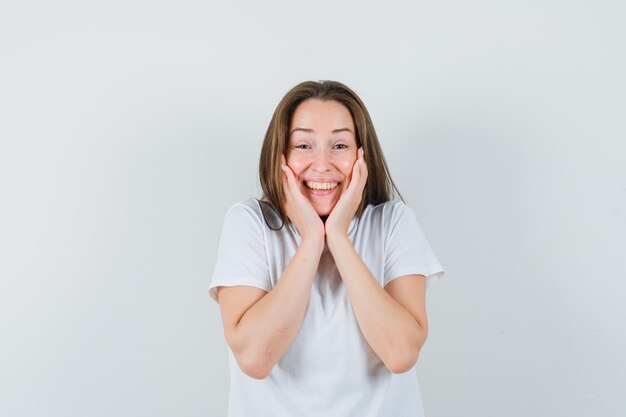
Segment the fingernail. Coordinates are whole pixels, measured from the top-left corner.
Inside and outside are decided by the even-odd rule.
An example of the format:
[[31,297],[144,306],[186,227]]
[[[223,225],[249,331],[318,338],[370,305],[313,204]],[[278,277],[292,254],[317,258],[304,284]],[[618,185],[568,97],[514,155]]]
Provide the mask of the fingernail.
[[282,163],[281,168],[283,171],[284,173],[286,170],[286,166],[283,164]]

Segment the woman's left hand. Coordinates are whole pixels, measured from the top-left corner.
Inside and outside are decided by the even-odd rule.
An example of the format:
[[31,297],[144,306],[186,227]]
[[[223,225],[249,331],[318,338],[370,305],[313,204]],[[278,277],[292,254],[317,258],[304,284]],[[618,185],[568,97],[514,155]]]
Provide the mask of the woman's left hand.
[[338,236],[347,236],[350,224],[358,208],[361,201],[368,174],[367,167],[363,157],[363,149],[362,147],[357,150],[357,159],[353,165],[351,178],[347,189],[341,196],[339,200],[329,215],[325,223],[325,233],[327,241]]

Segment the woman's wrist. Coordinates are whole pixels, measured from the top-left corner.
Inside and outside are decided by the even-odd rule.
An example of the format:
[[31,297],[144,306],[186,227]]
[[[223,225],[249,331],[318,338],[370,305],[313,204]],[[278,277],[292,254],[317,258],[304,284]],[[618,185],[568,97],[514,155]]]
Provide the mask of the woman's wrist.
[[305,246],[317,252],[321,255],[324,249],[325,240],[323,235],[315,236],[317,235],[302,235],[300,246]]
[[344,244],[348,244],[353,245],[349,238],[347,234],[339,233],[326,234],[326,242],[331,252],[338,246]]

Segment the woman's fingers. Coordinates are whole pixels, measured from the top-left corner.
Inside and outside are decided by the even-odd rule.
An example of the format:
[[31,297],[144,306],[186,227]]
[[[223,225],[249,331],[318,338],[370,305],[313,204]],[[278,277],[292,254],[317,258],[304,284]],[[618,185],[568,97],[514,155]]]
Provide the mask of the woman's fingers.
[[292,206],[291,202],[293,198],[293,194],[291,188],[289,180],[289,172],[288,174],[289,167],[286,165],[284,155],[281,155],[281,167],[284,174],[282,176],[282,181],[283,191],[285,195],[285,209],[289,217],[292,218],[292,213],[290,213]]
[[360,194],[364,188],[367,177],[367,168],[363,156],[363,148],[361,147],[357,152],[357,159],[353,166],[351,179],[348,188],[349,191]]
[[298,198],[298,193],[301,193],[299,187],[297,180],[296,181],[295,175],[289,166],[285,165],[284,164],[283,169],[286,175],[287,187],[292,197],[297,198]]
[[359,150],[359,158],[358,163],[359,167],[358,172],[359,172],[358,177],[359,178],[358,185],[359,194],[361,194],[364,188],[367,178],[367,166],[364,160],[364,152],[362,146]]
[[[289,166],[283,163],[282,168],[285,174],[284,179],[283,187],[284,187],[287,200],[289,201],[293,200],[294,207],[300,207],[308,205],[308,201],[301,191],[298,180],[296,179],[295,175]],[[283,161],[285,160],[284,155],[281,156]]]
[[360,148],[358,153],[358,157],[354,164],[352,176],[347,192],[348,194],[347,198],[354,204],[358,205],[363,197],[363,190],[364,190],[367,178],[367,168],[365,162],[363,158],[362,148]]

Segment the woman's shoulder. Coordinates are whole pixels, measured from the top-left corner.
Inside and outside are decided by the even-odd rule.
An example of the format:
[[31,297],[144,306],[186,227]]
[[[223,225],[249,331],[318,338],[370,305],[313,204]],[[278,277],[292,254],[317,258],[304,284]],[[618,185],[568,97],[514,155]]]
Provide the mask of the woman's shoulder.
[[257,217],[260,210],[254,198],[249,198],[249,199],[237,201],[231,204],[227,209],[225,213],[225,217],[243,217],[241,216],[250,217]]
[[373,216],[387,218],[396,214],[407,210],[411,210],[405,202],[399,199],[395,198],[375,205],[371,204],[365,207],[364,213],[366,213]]
[[277,223],[279,226],[281,223],[280,215],[268,202],[254,198],[249,198],[247,199],[236,202],[230,206],[227,212],[227,215],[232,215],[236,213],[239,216],[244,216],[250,218],[252,218],[262,226],[268,226],[268,221],[271,224]]
[[234,203],[229,207],[228,211],[235,210],[240,210],[242,209],[247,211],[260,212],[258,199],[254,198],[250,198],[238,201]]
[[405,222],[407,219],[411,219],[416,217],[414,212],[403,200],[396,198],[374,205],[370,204],[364,210],[361,223],[370,227],[383,227],[383,229],[393,228],[397,224]]

